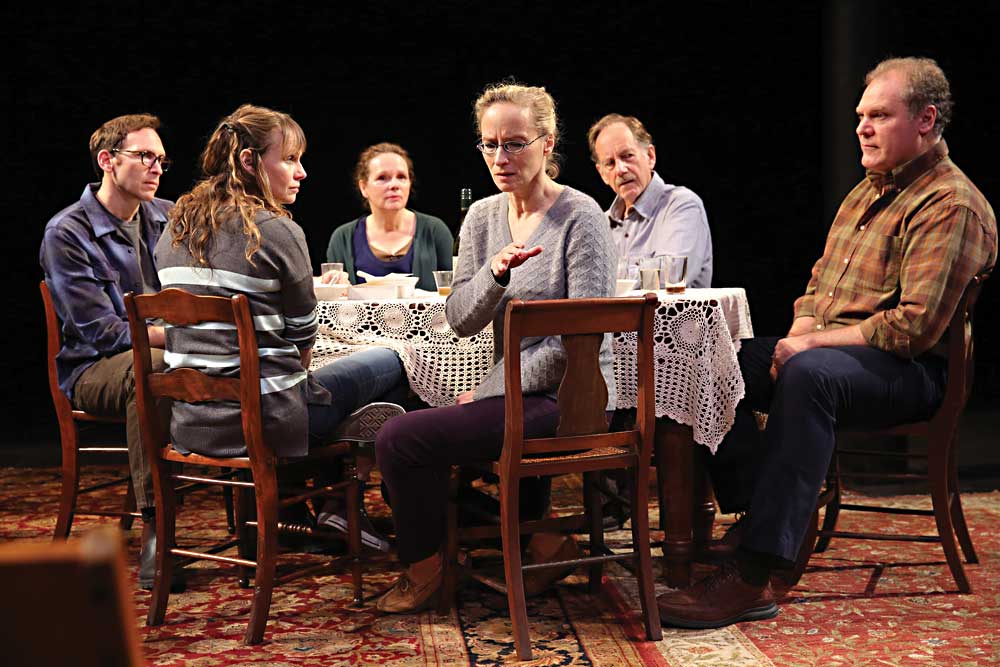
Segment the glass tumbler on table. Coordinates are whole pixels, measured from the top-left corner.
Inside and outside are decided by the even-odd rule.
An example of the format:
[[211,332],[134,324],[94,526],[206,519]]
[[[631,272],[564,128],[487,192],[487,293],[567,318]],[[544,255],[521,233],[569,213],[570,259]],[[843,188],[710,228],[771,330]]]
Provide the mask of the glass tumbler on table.
[[652,258],[643,258],[640,262],[639,270],[640,278],[640,289],[645,290],[658,290],[661,286],[661,261],[660,257],[654,257]]
[[661,258],[661,273],[664,285],[664,289],[669,293],[685,293],[686,284],[687,256],[682,256],[668,255]]
[[433,271],[433,275],[437,288],[439,296],[446,296],[451,293],[453,277],[453,271],[443,270]]
[[342,262],[326,262],[321,264],[321,283],[326,284],[335,284],[340,282],[344,268]]

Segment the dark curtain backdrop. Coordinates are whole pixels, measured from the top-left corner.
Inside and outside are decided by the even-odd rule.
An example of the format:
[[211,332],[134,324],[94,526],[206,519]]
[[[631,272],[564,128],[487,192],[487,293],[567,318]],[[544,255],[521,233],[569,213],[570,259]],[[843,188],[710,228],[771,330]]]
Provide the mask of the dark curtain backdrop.
[[[9,313],[3,330],[5,357],[1,443],[52,442],[56,435],[44,371],[44,328],[38,291],[38,248],[44,224],[55,212],[76,200],[93,175],[87,151],[88,136],[102,121],[125,112],[150,111],[163,118],[162,137],[176,167],[162,179],[160,196],[175,198],[192,186],[203,141],[220,118],[245,101],[289,111],[305,129],[309,144],[304,160],[308,175],[293,214],[305,230],[317,268],[333,228],[361,213],[350,177],[356,155],[368,144],[390,139],[407,147],[415,162],[416,187],[411,206],[454,222],[461,187],[470,187],[475,199],[496,192],[474,144],[471,103],[485,84],[508,77],[547,87],[559,104],[564,171],[559,180],[589,193],[604,207],[612,198],[589,160],[585,136],[590,123],[609,111],[633,114],[644,120],[657,142],[658,172],[669,182],[689,186],[704,199],[715,241],[715,284],[747,288],[756,332],[782,333],[790,323],[791,303],[804,286],[839,200],[861,176],[853,113],[865,71],[883,55],[935,56],[950,76],[957,103],[954,125],[946,134],[955,159],[995,204],[1000,198],[1000,180],[990,160],[997,147],[993,35],[1000,12],[989,3],[732,2],[662,3],[501,3],[482,5],[449,1],[421,4],[80,2],[61,10],[48,3],[22,3],[6,10],[8,132],[6,171],[11,214],[3,230]],[[978,394],[997,397],[1000,371],[987,337],[997,324],[1000,284],[988,286],[981,301]]]

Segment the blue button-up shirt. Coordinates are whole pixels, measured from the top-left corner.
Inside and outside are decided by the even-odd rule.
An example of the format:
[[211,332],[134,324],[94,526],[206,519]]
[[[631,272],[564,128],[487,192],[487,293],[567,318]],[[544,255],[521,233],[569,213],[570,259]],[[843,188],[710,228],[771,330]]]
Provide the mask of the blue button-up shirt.
[[627,215],[624,214],[625,201],[617,196],[607,212],[612,225],[612,235],[620,258],[640,258],[661,255],[682,255],[688,257],[686,285],[690,287],[706,288],[711,286],[713,267],[712,239],[703,202],[694,192],[687,188],[665,183],[657,173],[653,172],[652,178]]
[[[99,183],[86,186],[79,201],[59,212],[47,223],[40,251],[40,261],[62,327],[63,345],[57,357],[57,369],[60,387],[71,399],[74,384],[83,371],[101,358],[112,356],[131,348],[131,340],[123,297],[127,291],[143,292],[142,277],[136,251],[126,234],[119,229],[121,221],[106,210],[96,197]],[[151,253],[164,229],[172,202],[161,198],[140,204],[140,226],[147,252]],[[146,277],[147,282],[160,289],[156,274]]]

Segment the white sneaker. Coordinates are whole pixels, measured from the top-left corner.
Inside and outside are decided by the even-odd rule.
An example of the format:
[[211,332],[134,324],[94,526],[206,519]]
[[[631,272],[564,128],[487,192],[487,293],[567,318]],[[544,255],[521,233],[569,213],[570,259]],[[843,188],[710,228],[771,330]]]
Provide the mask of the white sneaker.
[[405,414],[405,410],[397,404],[386,402],[373,402],[362,407],[350,414],[339,426],[332,440],[337,441],[343,440],[357,442],[374,442],[376,435],[384,423],[394,417]]
[[[328,527],[343,533],[348,534],[348,522],[345,509],[335,500],[331,499],[326,501],[317,518],[317,525]],[[362,544],[382,552],[388,552],[391,548],[388,540],[377,532],[366,513],[363,510],[360,514],[360,524]]]

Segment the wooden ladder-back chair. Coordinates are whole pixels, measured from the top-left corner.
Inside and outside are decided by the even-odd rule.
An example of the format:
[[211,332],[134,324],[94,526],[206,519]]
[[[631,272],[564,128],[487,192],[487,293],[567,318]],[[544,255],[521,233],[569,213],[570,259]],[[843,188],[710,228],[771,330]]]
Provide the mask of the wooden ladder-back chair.
[[[356,477],[334,484],[284,491],[292,494],[280,498],[277,477],[279,468],[314,465],[353,453],[356,445],[345,441],[311,448],[306,457],[290,459],[276,457],[263,437],[258,346],[248,298],[241,294],[231,298],[193,295],[173,287],[154,295],[125,295],[125,305],[132,330],[137,395],[143,440],[152,463],[157,512],[156,576],[146,624],[159,626],[164,620],[174,558],[205,559],[238,565],[241,569],[241,584],[247,585],[252,571],[255,591],[244,641],[249,645],[262,642],[274,585],[308,574],[316,574],[350,562],[356,605],[363,598],[360,562],[359,486]],[[175,326],[192,326],[206,321],[236,324],[240,362],[239,378],[212,376],[190,367],[152,374],[146,320],[161,319]],[[161,397],[187,402],[228,401],[240,402],[244,442],[249,453],[246,457],[219,458],[178,452],[169,441],[169,424],[163,423],[154,402]],[[325,537],[332,532],[278,522],[278,510],[312,499],[320,499],[344,495],[348,518],[348,555],[276,577],[278,530]],[[177,502],[173,481],[226,485],[236,491],[237,539],[217,546],[206,553],[178,547],[175,532]],[[240,473],[239,480],[176,474],[171,467],[179,463],[233,469]],[[238,557],[221,556],[217,553],[235,545],[239,547]],[[256,528],[256,559],[250,548],[250,527]],[[249,520],[251,492],[256,506],[256,520]]]
[[[658,641],[662,636],[655,597],[651,563],[648,512],[648,477],[655,428],[653,320],[658,302],[653,294],[642,297],[530,301],[514,300],[508,304],[505,316],[504,364],[505,380],[505,435],[501,458],[489,468],[499,479],[501,525],[459,528],[454,497],[448,511],[449,530],[446,547],[444,604],[453,602],[459,541],[501,535],[507,596],[517,654],[524,661],[532,658],[522,573],[531,569],[588,565],[591,593],[599,590],[604,563],[611,561],[632,561],[636,573],[647,638]],[[604,544],[600,494],[586,493],[584,517],[556,518],[519,522],[518,486],[521,478],[583,473],[587,489],[599,471],[624,468],[630,473],[633,492],[631,508],[633,551],[610,555]],[[523,431],[523,403],[520,363],[520,343],[523,338],[559,335],[566,352],[566,370],[558,391],[560,419],[556,437],[525,439]],[[638,410],[634,429],[609,434],[606,408],[609,394],[599,365],[599,351],[606,332],[636,332],[638,337]],[[558,528],[574,528],[583,525],[590,527],[590,557],[542,564],[522,565],[521,535]]]
[[93,530],[85,531],[80,539],[47,543],[20,540],[0,545],[0,588],[3,592],[5,609],[0,629],[4,665],[73,665],[77,667],[140,667],[144,664],[133,602],[133,591],[128,578],[125,552],[119,531],[106,525]]
[[[39,283],[45,314],[47,337],[47,368],[50,391],[59,426],[61,449],[62,482],[58,514],[54,535],[54,539],[65,539],[70,533],[74,516],[119,516],[122,528],[129,529],[134,519],[141,516],[137,511],[130,473],[80,489],[80,454],[114,454],[127,457],[128,450],[124,443],[124,431],[121,444],[95,445],[81,446],[80,429],[81,424],[110,423],[125,424],[124,416],[97,415],[73,408],[69,400],[59,387],[56,365],[56,358],[62,346],[61,327],[49,289],[44,280]],[[77,507],[77,497],[116,485],[127,485],[122,510],[82,509]]]
[[[961,593],[970,593],[971,589],[955,542],[956,536],[967,563],[978,563],[962,508],[957,470],[958,423],[973,385],[974,349],[972,330],[974,307],[983,283],[990,275],[984,273],[974,277],[966,289],[950,322],[947,335],[948,357],[948,374],[945,395],[939,408],[928,421],[899,425],[888,429],[862,432],[867,436],[919,436],[928,440],[927,452],[892,452],[838,447],[834,454],[824,491],[820,495],[816,514],[804,541],[792,580],[797,581],[806,567],[814,542],[816,552],[825,551],[832,537],[940,543],[955,581]],[[933,509],[900,508],[841,502],[842,478],[882,479],[889,481],[928,480]],[[849,510],[935,517],[937,535],[892,534],[837,531],[836,524],[841,510]],[[840,456],[906,458],[921,458],[927,461],[927,473],[895,473],[849,472],[840,469]],[[826,507],[822,528],[818,529],[819,508]]]

